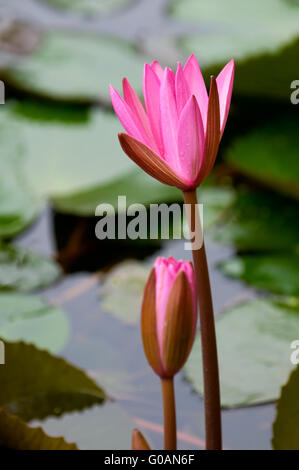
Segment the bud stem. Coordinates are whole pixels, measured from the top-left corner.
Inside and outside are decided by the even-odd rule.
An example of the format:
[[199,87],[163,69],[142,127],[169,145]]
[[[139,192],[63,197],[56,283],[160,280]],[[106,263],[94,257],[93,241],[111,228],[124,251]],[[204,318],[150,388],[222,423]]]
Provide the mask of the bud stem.
[[164,450],[176,450],[177,446],[176,425],[176,414],[175,403],[174,382],[173,378],[161,378],[162,394],[163,398],[164,420]]
[[[213,450],[218,450],[222,448],[221,425],[221,416],[220,393],[218,363],[214,316],[208,268],[204,240],[201,248],[192,250],[195,273],[196,274],[199,303],[200,330],[201,334],[202,356],[203,366],[204,388],[205,419],[206,439],[206,449]],[[189,224],[190,232],[195,233],[195,221],[198,220],[195,211],[197,211],[197,199],[196,190],[184,192],[184,198],[185,204],[191,204]]]

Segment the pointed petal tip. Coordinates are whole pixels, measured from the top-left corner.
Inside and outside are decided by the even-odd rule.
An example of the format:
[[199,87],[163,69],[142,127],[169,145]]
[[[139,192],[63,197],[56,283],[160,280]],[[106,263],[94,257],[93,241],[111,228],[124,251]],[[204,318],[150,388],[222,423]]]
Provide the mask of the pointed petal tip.
[[129,138],[129,134],[128,134],[124,132],[119,132],[118,135],[119,140],[126,140],[127,138],[128,136]]
[[158,60],[153,60],[150,65],[152,67],[158,65],[156,66],[160,66],[160,62],[159,64]]
[[197,63],[197,59],[194,53],[191,53],[186,62],[186,63],[192,61],[194,61],[194,59]]

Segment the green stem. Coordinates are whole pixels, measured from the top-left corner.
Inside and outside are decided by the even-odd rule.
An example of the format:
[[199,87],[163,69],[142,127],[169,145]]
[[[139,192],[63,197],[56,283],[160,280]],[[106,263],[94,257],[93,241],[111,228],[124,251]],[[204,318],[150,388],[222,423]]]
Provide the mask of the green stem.
[[176,423],[175,395],[174,390],[174,382],[173,378],[161,378],[162,394],[163,399],[164,421],[164,450],[176,450],[177,446]]
[[[192,250],[194,266],[197,282],[201,339],[203,368],[204,388],[205,421],[206,437],[206,449],[213,450],[218,450],[222,448],[221,424],[221,417],[220,394],[217,349],[214,318],[212,299],[205,247],[203,240],[202,246]],[[185,204],[189,204],[191,210],[189,214],[189,227],[191,233],[195,233],[196,225],[196,221],[198,221],[198,212],[196,190],[192,191],[184,192],[184,198]]]

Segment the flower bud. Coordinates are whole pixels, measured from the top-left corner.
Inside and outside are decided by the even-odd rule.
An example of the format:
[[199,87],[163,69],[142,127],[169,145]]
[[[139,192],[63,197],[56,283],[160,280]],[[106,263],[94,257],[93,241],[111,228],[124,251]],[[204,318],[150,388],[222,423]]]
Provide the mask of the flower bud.
[[132,435],[132,450],[149,450],[151,449],[147,441],[143,435],[138,429],[134,429]]
[[197,319],[197,307],[196,284],[194,271],[191,262],[177,261],[171,257],[166,259],[158,257],[150,274],[144,290],[141,317],[141,328],[144,351],[150,365],[161,378],[172,378],[183,366],[189,354],[194,341]]

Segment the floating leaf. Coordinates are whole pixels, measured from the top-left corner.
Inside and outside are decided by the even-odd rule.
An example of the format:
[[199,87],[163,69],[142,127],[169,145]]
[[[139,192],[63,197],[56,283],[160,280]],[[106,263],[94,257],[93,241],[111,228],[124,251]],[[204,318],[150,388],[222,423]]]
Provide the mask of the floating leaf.
[[42,256],[28,251],[20,247],[16,247],[8,245],[0,244],[0,289],[7,290],[15,289],[21,291],[27,291],[46,286],[56,280],[60,274],[60,268],[54,261],[46,259]]
[[[83,216],[94,216],[97,205],[103,203],[112,205],[116,212],[119,212],[118,207],[118,196],[126,196],[126,201],[127,207],[132,204],[138,203],[147,206],[152,203],[179,201],[182,199],[180,191],[175,188],[165,185],[156,180],[140,170],[133,170],[127,174],[107,184],[97,185],[86,190],[80,191],[60,197],[55,197],[53,201],[57,210],[66,213],[71,213]],[[124,211],[120,208],[120,212]]]
[[299,228],[297,203],[291,200],[280,197],[274,193],[242,189],[237,192],[235,201],[230,210],[226,214],[227,221],[221,227],[215,235],[215,238],[222,243],[234,244],[238,250],[271,251],[295,251],[298,244]]
[[277,403],[277,408],[276,417],[273,426],[273,432],[272,445],[275,450],[299,450],[299,402],[298,398],[299,382],[299,367],[297,367],[291,374],[286,384],[282,387],[280,396]]
[[51,352],[57,352],[63,349],[69,339],[70,331],[69,319],[63,311],[54,306],[48,305],[39,297],[26,295],[14,292],[9,293],[0,293],[0,336],[10,341],[16,341],[23,340],[36,345]]
[[298,255],[292,255],[256,256],[251,255],[236,257],[225,261],[220,264],[220,267],[224,273],[234,278],[241,279],[248,284],[280,294],[299,296],[299,280],[298,273],[299,259]]
[[58,416],[65,412],[82,409],[95,404],[101,404],[106,398],[105,392],[91,379],[86,375],[84,371],[68,363],[62,358],[51,356],[48,352],[38,349],[34,346],[20,342],[5,342],[5,364],[0,369],[0,380],[1,384],[0,395],[0,405],[27,421],[34,419],[42,419],[50,415]]
[[31,427],[29,426],[19,418],[9,413],[3,409],[0,409],[0,447],[11,450],[76,450],[77,448],[76,444],[66,442],[63,437],[53,437],[46,434],[41,427]]
[[258,0],[254,0],[245,4],[232,0],[225,2],[218,0],[212,0],[208,6],[196,0],[175,0],[171,8],[172,13],[177,19],[187,20],[189,25],[192,24],[198,28],[198,32],[194,32],[194,27],[192,33],[182,39],[181,44],[188,53],[194,53],[200,57],[201,63],[206,65],[225,61],[232,58],[239,59],[247,56],[275,50],[280,45],[289,41],[296,37],[298,33],[299,10],[298,5],[282,0],[264,0],[262,4]]
[[126,76],[132,85],[137,91],[141,91],[142,75],[144,60],[133,46],[125,41],[83,33],[66,33],[58,31],[44,33],[39,45],[32,53],[25,56],[8,69],[2,72],[2,76],[5,82],[28,92],[44,97],[61,100],[92,102],[101,100],[110,103],[108,88],[110,83],[119,88],[122,76]]
[[123,7],[131,2],[133,0],[85,0],[82,3],[82,0],[43,0],[51,4],[55,7],[66,9],[70,9],[80,13],[85,13],[93,15],[98,14],[104,14],[113,12],[119,8]]
[[[239,305],[227,311],[216,322],[221,389],[222,406],[227,407],[243,406],[263,403],[275,400],[279,395],[280,386],[285,382],[290,371],[293,367],[290,361],[290,345],[299,330],[299,306],[285,303],[266,300],[256,300]],[[201,348],[199,336],[197,337],[190,357],[185,368],[186,379],[191,382],[194,390],[199,393],[203,394],[203,384],[201,368]]]
[[[237,61],[236,66],[236,78],[234,84],[234,95],[243,95],[258,98],[262,97],[284,101],[284,103],[290,102],[291,92],[292,94],[291,83],[298,77],[299,69],[297,59],[299,51],[299,40],[295,39],[274,51],[262,54],[251,56],[247,59]],[[225,63],[220,65],[208,67],[205,71],[205,76],[208,77],[212,74],[217,75]],[[260,107],[264,105],[259,102]]]
[[[98,110],[93,110],[89,112],[71,107],[58,107],[51,104],[40,104],[33,102],[13,103],[5,109],[0,118],[1,126],[3,120],[8,126],[12,121],[15,127],[17,140],[22,153],[22,163],[27,181],[40,197],[63,195],[86,188],[95,184],[106,184],[130,171],[135,165],[123,154],[117,140],[117,133],[119,129],[119,124],[115,116],[106,111]],[[11,153],[15,151],[15,144],[13,140],[8,141],[9,136],[2,134],[0,144],[4,143],[8,150],[9,146],[13,147]]]
[[103,310],[112,314],[128,324],[136,324],[140,316],[141,305],[144,286],[147,280],[151,268],[143,263],[132,261],[125,261],[111,270],[107,275],[102,286],[101,293],[102,306]]
[[21,160],[19,155],[20,149],[19,141],[17,137],[17,128],[13,122],[8,122],[1,119],[7,112],[3,110],[0,116],[1,124],[0,129],[0,139],[1,145],[0,162],[1,166],[0,179],[0,237],[9,237],[15,235],[27,227],[37,214],[39,207],[37,201],[27,183],[24,174]]
[[295,119],[278,121],[279,122],[270,123],[236,139],[227,153],[227,161],[243,173],[258,180],[267,185],[297,198],[299,197],[299,174],[298,151],[298,131],[299,121]]

